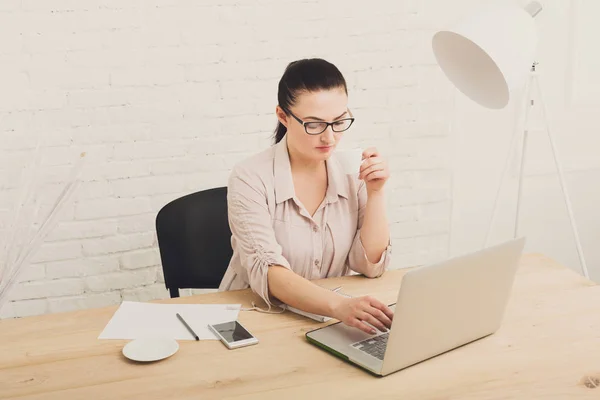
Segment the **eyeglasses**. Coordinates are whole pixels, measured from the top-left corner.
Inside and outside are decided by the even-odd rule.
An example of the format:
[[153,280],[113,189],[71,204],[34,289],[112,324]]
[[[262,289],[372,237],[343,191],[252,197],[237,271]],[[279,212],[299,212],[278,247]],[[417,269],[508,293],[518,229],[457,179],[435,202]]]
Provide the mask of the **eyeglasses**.
[[292,113],[290,110],[284,110],[286,111],[301,124],[303,125],[307,134],[312,135],[317,135],[322,133],[326,130],[328,126],[331,126],[334,132],[341,132],[345,131],[350,128],[353,123],[355,119],[354,117],[346,118],[330,122],[321,121],[317,122],[312,121],[308,122],[303,121]]

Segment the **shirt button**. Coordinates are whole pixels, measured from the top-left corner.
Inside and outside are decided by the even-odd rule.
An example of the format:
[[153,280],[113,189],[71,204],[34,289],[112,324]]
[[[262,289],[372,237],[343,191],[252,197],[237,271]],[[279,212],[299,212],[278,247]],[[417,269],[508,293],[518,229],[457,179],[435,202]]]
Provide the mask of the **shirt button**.
[[314,262],[315,266],[317,266],[318,267],[320,263],[318,259],[315,259]]
[[317,226],[313,226],[313,230],[315,233],[318,232],[318,227]]

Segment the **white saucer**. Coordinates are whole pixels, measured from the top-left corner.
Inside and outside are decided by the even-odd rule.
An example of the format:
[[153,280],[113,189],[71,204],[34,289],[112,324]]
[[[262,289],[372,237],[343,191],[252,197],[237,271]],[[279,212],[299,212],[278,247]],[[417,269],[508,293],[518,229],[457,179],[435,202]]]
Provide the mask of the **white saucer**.
[[171,356],[177,352],[179,348],[179,344],[176,340],[168,338],[138,338],[125,345],[122,351],[124,356],[134,361],[147,362],[160,360]]

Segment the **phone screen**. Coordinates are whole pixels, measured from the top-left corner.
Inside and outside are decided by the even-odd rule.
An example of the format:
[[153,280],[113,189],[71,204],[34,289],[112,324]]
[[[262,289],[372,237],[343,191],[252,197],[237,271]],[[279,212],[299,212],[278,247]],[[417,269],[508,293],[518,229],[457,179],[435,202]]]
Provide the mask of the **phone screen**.
[[218,331],[221,336],[228,342],[235,342],[252,338],[254,337],[240,324],[236,321],[232,321],[230,322],[222,323],[220,324],[212,325],[214,329]]

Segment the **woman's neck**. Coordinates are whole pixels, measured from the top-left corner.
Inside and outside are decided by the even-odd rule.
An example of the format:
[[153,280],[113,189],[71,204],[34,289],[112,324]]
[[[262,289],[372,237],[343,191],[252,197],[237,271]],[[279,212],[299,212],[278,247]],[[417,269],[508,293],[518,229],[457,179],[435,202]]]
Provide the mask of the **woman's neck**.
[[293,173],[308,174],[317,173],[321,171],[325,166],[325,161],[321,160],[308,160],[304,158],[293,149],[288,146],[288,153],[290,158],[290,162],[291,168]]

